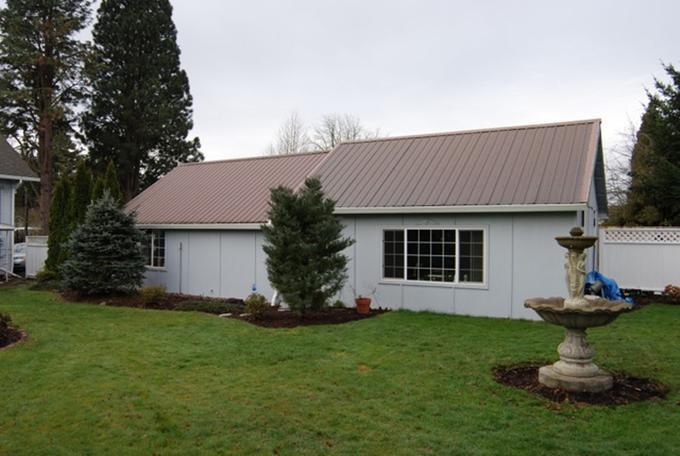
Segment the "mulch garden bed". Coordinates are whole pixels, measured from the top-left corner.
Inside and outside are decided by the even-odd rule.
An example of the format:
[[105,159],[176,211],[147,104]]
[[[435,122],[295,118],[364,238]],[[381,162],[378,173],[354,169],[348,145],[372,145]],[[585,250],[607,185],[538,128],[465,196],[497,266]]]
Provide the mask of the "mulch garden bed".
[[252,315],[232,316],[233,318],[245,321],[258,326],[272,328],[290,328],[300,326],[339,324],[374,317],[390,310],[380,308],[371,310],[369,314],[360,314],[353,308],[331,308],[325,311],[311,312],[304,315],[299,315],[287,310],[269,312],[258,318],[254,318]]
[[[66,300],[73,302],[89,303],[120,307],[126,307],[141,308],[159,310],[177,310],[180,303],[188,302],[221,303],[239,305],[244,305],[242,300],[233,298],[227,299],[171,293],[166,293],[161,300],[153,302],[146,302],[140,294],[128,294],[97,296],[84,296],[74,292],[68,291],[62,291],[58,293]],[[210,313],[218,313],[216,312],[207,312]]]
[[63,291],[59,293],[67,301],[113,306],[176,311],[198,311],[226,317],[250,323],[258,326],[272,328],[289,328],[301,326],[339,324],[373,317],[385,313],[388,309],[371,309],[370,313],[366,315],[358,314],[355,308],[331,308],[325,311],[312,312],[301,315],[285,310],[274,308],[263,315],[257,317],[245,313],[245,306],[243,300],[234,298],[212,298],[180,294],[166,293],[163,298],[152,303],[146,302],[140,294],[128,294],[113,296],[83,296],[73,292]]
[[543,364],[521,364],[494,368],[493,373],[495,379],[500,383],[524,390],[558,403],[573,403],[597,405],[618,406],[640,401],[659,399],[664,399],[668,392],[668,387],[660,383],[650,379],[633,377],[622,373],[614,373],[614,385],[611,390],[599,393],[578,393],[568,392],[558,388],[550,388],[538,382],[538,370]]
[[632,294],[633,301],[638,305],[659,304],[663,304],[680,305],[680,297],[676,296],[668,295],[664,294],[644,293],[640,293],[636,294]]
[[8,328],[0,332],[0,349],[6,349],[10,348],[14,346],[23,340],[27,337],[27,333],[25,331],[15,328]]

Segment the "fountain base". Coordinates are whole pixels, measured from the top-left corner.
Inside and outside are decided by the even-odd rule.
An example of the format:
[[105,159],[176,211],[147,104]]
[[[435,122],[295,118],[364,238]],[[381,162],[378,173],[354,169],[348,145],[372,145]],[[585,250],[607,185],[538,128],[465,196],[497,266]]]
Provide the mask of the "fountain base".
[[541,384],[551,388],[559,388],[571,392],[587,392],[596,393],[606,391],[612,388],[613,384],[613,377],[606,371],[599,369],[595,375],[587,377],[579,377],[561,374],[554,365],[540,367],[538,374],[538,379]]

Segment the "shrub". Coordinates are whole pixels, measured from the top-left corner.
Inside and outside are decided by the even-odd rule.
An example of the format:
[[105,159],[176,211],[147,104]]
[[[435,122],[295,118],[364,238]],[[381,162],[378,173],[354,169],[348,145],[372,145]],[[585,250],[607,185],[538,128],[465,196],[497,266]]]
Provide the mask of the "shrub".
[[267,312],[271,310],[271,306],[267,300],[263,295],[257,293],[253,293],[247,297],[245,301],[245,312],[250,314],[257,319],[263,317]]
[[337,299],[333,304],[333,307],[336,308],[341,309],[346,308],[346,307],[345,303],[341,300]]
[[146,287],[140,289],[139,292],[141,299],[145,306],[155,305],[161,303],[165,299],[167,294],[165,286],[159,285],[154,286],[150,286]]
[[673,303],[680,303],[680,286],[670,284],[665,287],[664,292],[663,294],[668,297],[668,302]]
[[56,274],[57,273],[55,273],[49,270],[45,269],[38,272],[35,277],[36,281],[41,283],[45,282],[49,282],[54,280],[58,278]]
[[207,300],[192,300],[182,301],[176,304],[175,309],[181,311],[192,311],[203,312],[213,314],[221,314],[226,313],[239,314],[244,311],[244,304],[242,300],[232,299],[227,301]]
[[20,334],[18,330],[12,325],[11,317],[7,314],[0,313],[0,347],[10,344],[20,339]]
[[673,297],[680,298],[680,286],[677,286],[670,284],[665,287],[664,294]]
[[36,281],[31,287],[32,290],[53,290],[59,288],[59,283],[57,274],[51,271],[45,269],[38,272],[35,277]]
[[135,226],[135,215],[123,213],[109,194],[105,192],[104,196],[90,205],[84,221],[71,235],[67,244],[68,258],[59,272],[62,279],[62,287],[85,295],[101,295],[122,292],[130,292],[141,286],[145,270],[145,260],[140,246],[143,242],[143,235]]

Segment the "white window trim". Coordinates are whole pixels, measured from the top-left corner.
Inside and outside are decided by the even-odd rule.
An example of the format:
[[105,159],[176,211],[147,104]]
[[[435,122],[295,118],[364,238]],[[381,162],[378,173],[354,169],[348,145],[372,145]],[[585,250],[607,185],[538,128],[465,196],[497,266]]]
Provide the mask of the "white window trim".
[[[488,289],[488,258],[489,254],[488,241],[488,225],[409,225],[407,226],[385,226],[380,229],[380,280],[380,284],[392,284],[442,287],[451,288]],[[406,279],[407,269],[407,230],[456,230],[456,247],[455,273],[454,282],[445,282],[414,280],[410,280]],[[483,235],[482,255],[483,261],[483,282],[459,282],[459,263],[460,259],[459,250],[459,231],[463,231],[472,230],[482,231]],[[384,277],[385,268],[384,245],[384,231],[399,230],[404,231],[404,278],[388,278]]]

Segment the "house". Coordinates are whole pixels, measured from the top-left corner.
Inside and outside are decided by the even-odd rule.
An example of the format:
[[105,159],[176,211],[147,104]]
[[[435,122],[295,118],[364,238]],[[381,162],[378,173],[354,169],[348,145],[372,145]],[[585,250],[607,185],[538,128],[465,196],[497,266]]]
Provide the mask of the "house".
[[[600,120],[581,121],[343,142],[330,152],[249,158],[180,165],[131,201],[126,209],[137,212],[139,227],[149,232],[147,284],[164,284],[170,292],[242,298],[254,290],[270,296],[274,291],[268,281],[260,225],[267,222],[269,189],[278,185],[299,186],[307,176],[319,176],[327,195],[337,201],[336,212],[345,226],[345,233],[357,242],[346,251],[349,258],[348,283],[339,298],[351,304],[354,294],[372,294],[377,306],[495,317],[536,318],[522,306],[526,297],[564,295],[566,291],[563,264],[563,250],[554,242],[554,236],[566,233],[577,224],[588,234],[596,233],[598,221],[607,211],[600,127]],[[597,252],[590,254],[588,268],[595,267]]]
[[14,223],[15,193],[18,186],[22,181],[40,181],[36,175],[22,158],[8,143],[4,137],[0,136],[0,272],[7,271],[12,273],[13,263],[12,259],[14,235]]

